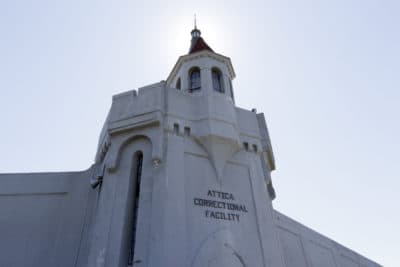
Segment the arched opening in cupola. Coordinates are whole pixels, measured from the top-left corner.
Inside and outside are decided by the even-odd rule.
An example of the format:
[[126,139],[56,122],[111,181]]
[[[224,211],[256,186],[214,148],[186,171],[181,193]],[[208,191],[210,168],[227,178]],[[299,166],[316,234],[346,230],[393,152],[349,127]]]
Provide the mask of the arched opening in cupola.
[[225,91],[223,82],[223,78],[222,73],[218,68],[214,67],[211,72],[212,74],[212,82],[214,91],[221,92],[219,93],[224,93]]
[[200,70],[198,67],[194,67],[190,69],[189,74],[189,89],[190,91],[199,90],[201,87],[201,79]]

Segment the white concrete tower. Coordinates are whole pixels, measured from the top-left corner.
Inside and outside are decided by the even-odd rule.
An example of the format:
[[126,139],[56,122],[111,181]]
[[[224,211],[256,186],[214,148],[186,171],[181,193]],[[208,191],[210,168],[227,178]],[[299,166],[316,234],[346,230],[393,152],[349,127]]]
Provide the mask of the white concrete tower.
[[275,195],[269,175],[274,168],[274,158],[264,115],[235,106],[231,81],[235,75],[230,59],[213,51],[202,38],[199,30],[194,27],[189,54],[180,57],[165,81],[113,96],[112,105],[101,133],[94,164],[88,170],[76,172],[0,174],[0,266],[121,267],[293,267],[379,267],[379,265],[274,210],[271,203]]
[[196,137],[208,152],[211,157],[219,179],[221,179],[224,165],[226,158],[231,156],[240,147],[240,139],[237,130],[237,121],[234,103],[232,81],[235,77],[235,73],[230,59],[213,51],[202,38],[200,30],[195,26],[191,33],[192,38],[191,42],[191,46],[188,54],[180,57],[174,67],[166,81],[167,86],[181,90],[186,97],[191,98],[199,109],[191,110],[184,116],[191,116],[194,120],[200,119],[196,131]]
[[273,219],[272,201],[274,194],[269,174],[274,168],[274,160],[267,129],[263,115],[236,107],[233,95],[232,83],[235,73],[230,58],[214,52],[201,36],[201,32],[196,28],[191,32],[192,38],[189,53],[179,58],[166,81],[114,96],[112,106],[101,135],[96,160],[96,171],[92,183],[99,192],[92,230],[88,261],[89,266],[192,266],[196,267],[211,266],[219,267],[252,266],[284,266]]

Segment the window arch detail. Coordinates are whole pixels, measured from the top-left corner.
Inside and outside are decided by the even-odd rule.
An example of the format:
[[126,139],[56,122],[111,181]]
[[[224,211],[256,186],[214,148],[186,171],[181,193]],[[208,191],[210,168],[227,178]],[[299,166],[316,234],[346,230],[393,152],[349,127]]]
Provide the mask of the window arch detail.
[[212,72],[211,70],[212,76],[212,82],[214,91],[221,92],[219,93],[224,93],[225,91],[223,81],[223,76],[221,71],[217,68],[212,68]]
[[193,67],[189,72],[189,90],[191,91],[195,90],[199,90],[201,87],[201,78],[200,69],[197,67]]

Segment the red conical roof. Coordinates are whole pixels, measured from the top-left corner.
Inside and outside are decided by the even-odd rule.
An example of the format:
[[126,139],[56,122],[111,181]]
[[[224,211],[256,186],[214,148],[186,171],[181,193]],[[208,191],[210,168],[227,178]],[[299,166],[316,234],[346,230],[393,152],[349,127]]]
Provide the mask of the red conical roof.
[[201,31],[195,26],[195,27],[191,32],[192,39],[191,42],[191,46],[189,50],[189,54],[190,54],[204,50],[208,50],[209,51],[214,52],[210,47],[204,40],[201,36]]
[[204,40],[202,37],[197,37],[192,40],[192,44],[190,48],[189,53],[190,54],[204,50],[208,50],[209,51],[214,52],[210,47]]

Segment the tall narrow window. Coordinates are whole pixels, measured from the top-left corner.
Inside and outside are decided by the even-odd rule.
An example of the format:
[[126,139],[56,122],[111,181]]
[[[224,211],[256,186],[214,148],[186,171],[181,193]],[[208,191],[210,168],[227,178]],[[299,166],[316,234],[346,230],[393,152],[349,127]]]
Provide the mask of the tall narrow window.
[[189,75],[190,81],[189,88],[191,91],[200,89],[201,87],[201,82],[200,69],[196,67],[190,70]]
[[143,158],[143,154],[142,152],[138,152],[137,154],[136,152],[136,160],[135,179],[136,177],[134,192],[134,201],[132,227],[132,233],[129,248],[128,266],[133,266],[134,257],[134,253],[136,237],[136,233],[138,214],[140,191],[140,189],[142,172]]
[[231,97],[233,101],[234,102],[235,102],[233,90],[232,82],[229,78],[230,92]]
[[179,77],[176,84],[176,89],[181,90],[181,80]]
[[225,92],[223,85],[223,78],[221,72],[221,71],[216,68],[213,68],[212,71],[212,75],[213,89],[218,92],[223,93]]

